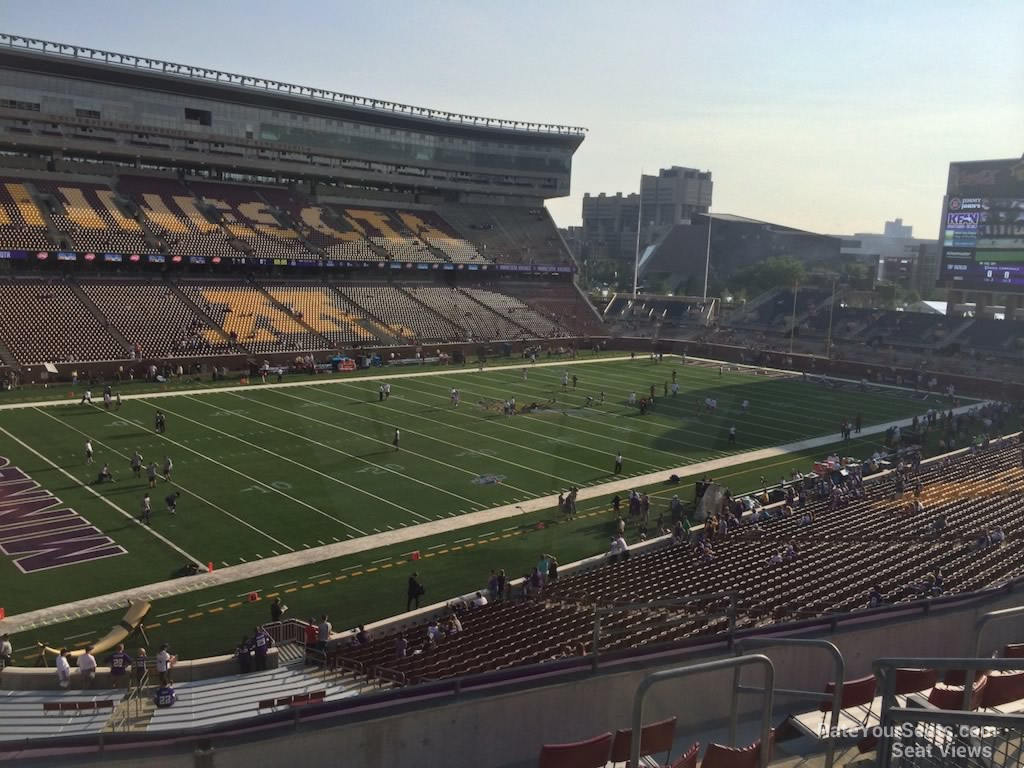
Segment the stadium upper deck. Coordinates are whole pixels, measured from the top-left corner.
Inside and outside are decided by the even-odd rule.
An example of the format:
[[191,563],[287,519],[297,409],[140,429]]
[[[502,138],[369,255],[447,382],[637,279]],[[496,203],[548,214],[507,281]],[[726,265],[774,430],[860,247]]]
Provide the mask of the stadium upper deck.
[[298,178],[439,195],[437,202],[464,202],[496,195],[529,204],[568,194],[573,153],[585,137],[582,128],[468,116],[157,60],[0,33],[0,149],[38,157],[58,170],[65,159],[156,167],[191,167],[282,180]]

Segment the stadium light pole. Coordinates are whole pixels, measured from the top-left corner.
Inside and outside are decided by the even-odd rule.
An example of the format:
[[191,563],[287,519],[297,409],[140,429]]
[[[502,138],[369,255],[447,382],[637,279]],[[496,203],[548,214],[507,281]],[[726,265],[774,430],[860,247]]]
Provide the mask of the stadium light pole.
[[638,199],[637,229],[635,247],[634,281],[633,290],[633,297],[636,298],[638,294],[638,282],[639,260],[642,220],[642,198],[643,170],[641,170],[640,189]]
[[709,204],[707,215],[708,219],[708,227],[706,247],[706,258],[704,282],[703,295],[703,299],[707,301],[708,291],[710,256],[711,234],[712,221],[711,208]]
[[827,339],[826,358],[830,360],[831,337],[833,322],[833,318],[835,305],[836,277],[833,278],[832,297],[830,304],[830,311]]
[[796,315],[797,297],[799,285],[799,281],[795,281],[794,286],[794,293],[792,315],[790,335],[790,341],[789,354],[792,355],[794,346],[795,332],[795,323]]

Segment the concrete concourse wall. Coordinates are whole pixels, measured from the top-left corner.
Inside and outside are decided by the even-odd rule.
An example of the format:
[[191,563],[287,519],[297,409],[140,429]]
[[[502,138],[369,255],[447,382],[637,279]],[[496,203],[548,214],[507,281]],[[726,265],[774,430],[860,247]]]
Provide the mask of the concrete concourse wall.
[[[175,749],[160,748],[158,764],[163,768],[269,768],[287,764],[300,754],[303,768],[349,765],[364,768],[419,766],[518,768],[534,765],[542,744],[578,740],[629,725],[634,694],[639,683],[653,671],[729,656],[720,646],[714,651],[667,654],[645,660],[605,664],[596,675],[584,670],[569,682],[519,682],[514,690],[472,690],[457,696],[448,693],[431,701],[400,704],[378,711],[347,715],[348,723],[331,714],[306,719],[297,727],[251,729],[245,734],[186,740]],[[1024,604],[1021,594],[1003,591],[992,598],[930,612],[916,619],[874,619],[869,625],[814,635],[834,642],[845,656],[847,680],[871,674],[871,661],[885,656],[952,657],[972,655],[975,622],[983,613]],[[676,715],[679,719],[675,755],[729,716],[731,672],[678,679],[653,688],[645,703],[645,721]],[[775,663],[776,686],[821,691],[834,674],[830,655],[779,645],[759,650]],[[989,626],[982,652],[987,655],[1011,641],[1024,641],[1024,617]],[[102,764],[116,768],[145,764],[144,749],[130,748],[135,756],[107,752]],[[771,724],[778,725],[786,714],[814,707],[777,696]],[[747,719],[758,716],[760,702],[755,694],[741,697],[741,715]],[[760,675],[753,667],[743,675],[745,684],[758,685]],[[83,765],[65,753],[61,765]]]

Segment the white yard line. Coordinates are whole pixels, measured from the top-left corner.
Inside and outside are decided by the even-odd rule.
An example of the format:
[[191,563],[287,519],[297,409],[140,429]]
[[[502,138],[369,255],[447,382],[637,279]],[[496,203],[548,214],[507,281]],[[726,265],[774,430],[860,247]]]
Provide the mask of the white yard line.
[[[300,462],[294,460],[284,455],[243,439],[237,436],[195,420],[166,408],[166,412],[233,440],[241,442],[252,448],[318,475],[333,482],[365,495],[424,520],[428,518],[402,505],[392,501],[352,484],[339,479]],[[303,439],[328,449],[338,451],[330,446],[300,435]],[[273,427],[274,429],[291,434],[281,428]],[[358,531],[354,526],[344,523],[348,527]],[[187,395],[188,400],[194,400],[193,396]],[[266,426],[272,426],[260,422],[256,422]],[[234,415],[240,415],[233,412],[228,412]],[[203,405],[202,401],[196,401]]]
[[[28,627],[56,623],[70,610],[109,609],[111,603],[132,600],[152,600],[171,588],[177,594],[198,589],[232,583],[332,559],[460,530],[469,527],[507,519],[554,506],[558,495],[552,495],[424,523],[418,525],[243,564],[226,567],[208,574],[194,582],[186,579],[176,579],[77,601],[71,604],[54,606],[10,616],[0,622],[0,631],[13,633]],[[664,481],[671,474],[699,475],[717,472],[728,467],[804,451],[839,442],[840,435],[831,434],[780,446],[775,446],[639,476],[630,477],[579,489],[579,500],[593,499]],[[905,424],[905,419],[863,428],[860,438],[883,433],[891,426]],[[977,402],[954,409],[954,413],[963,413],[981,404]],[[352,570],[361,566],[350,566],[341,570]]]
[[[260,535],[289,550],[294,552],[293,548],[248,522],[182,485],[176,482],[171,482],[170,486],[178,488]],[[43,409],[35,409],[41,414],[56,421],[72,431],[76,432],[84,437],[88,437],[87,433],[80,430],[55,416]],[[92,442],[125,459],[129,459],[130,457],[105,443],[97,439],[92,439]]]
[[27,444],[4,428],[0,427],[0,431],[28,451],[90,493],[104,503],[140,527],[175,551],[187,558],[191,562],[202,562],[202,560],[182,549],[150,526],[145,525],[135,516],[131,514],[99,493],[89,485],[80,481],[73,475]]
[[[213,458],[169,438],[164,433],[158,436],[170,443],[199,456],[204,459],[263,487],[340,524],[362,535],[367,535],[364,531],[318,508],[284,492],[270,484],[261,481]],[[221,434],[275,456],[278,455],[259,446],[251,445],[243,439],[228,434],[207,425],[171,411],[165,407],[163,410],[178,417]]]
[[[420,414],[403,411],[393,408],[388,408],[406,417],[416,418],[451,429],[471,433],[481,438],[494,441],[512,446],[518,450],[524,450],[541,454],[557,461],[570,463],[585,467],[592,470],[603,471],[599,467],[566,457],[553,454],[524,443],[513,442],[496,436],[424,416]],[[474,405],[464,402],[470,407],[462,409],[452,407],[449,412],[458,416],[462,416],[489,425],[494,424],[528,434],[533,441],[537,439],[538,433],[518,428],[506,422],[514,421],[517,417],[488,419],[473,412]],[[603,451],[597,449],[563,440],[557,440],[575,447],[607,454],[607,450]],[[396,396],[394,399],[418,405],[428,405],[422,401],[403,396]],[[331,391],[325,391],[324,394],[335,397],[344,398],[353,402],[362,402],[354,398]],[[530,471],[570,483],[574,482],[539,470]],[[443,389],[444,394],[435,396],[440,400],[447,400],[448,387],[443,384],[436,384]],[[432,439],[445,444],[469,449],[433,436],[426,436]],[[493,459],[518,466],[523,466],[494,455]],[[675,454],[671,454],[676,460],[680,457]],[[430,398],[430,393],[422,393]],[[325,407],[331,407],[324,404],[320,403]]]
[[[513,466],[567,483],[572,483],[571,480],[503,458],[498,455],[493,455],[431,435],[411,430],[406,430],[411,434],[469,452],[476,453],[486,458]],[[479,437],[504,443],[518,449],[535,450],[523,445],[507,441],[440,421],[414,413],[399,410],[388,406],[388,410],[396,412],[399,418],[414,417],[451,429],[470,432]],[[307,403],[314,403],[320,407],[358,418],[369,419],[364,417],[330,405],[322,401],[310,400],[292,395],[284,395]],[[363,402],[346,395],[328,391],[323,394],[344,399],[348,402],[356,403]],[[600,469],[589,465],[540,451],[551,458],[572,462],[591,469]],[[396,395],[395,400],[419,404],[418,401]],[[507,486],[514,490],[529,494],[530,492],[514,486]],[[374,418],[369,420],[379,424]],[[452,408],[453,413],[458,409]]]
[[[260,421],[241,415],[239,417],[308,441],[320,446],[399,476],[413,482],[423,485],[441,493],[449,495],[475,506],[477,502],[461,495],[393,469],[365,458],[325,444],[301,434],[284,429],[265,421]],[[303,414],[281,408],[262,401],[236,394],[232,395],[242,400],[282,412],[291,417],[297,417],[369,440],[380,445],[391,446],[390,441],[380,439]],[[403,449],[398,452],[391,452],[397,455],[404,454],[435,462],[457,471],[475,476],[477,474],[411,450]]]

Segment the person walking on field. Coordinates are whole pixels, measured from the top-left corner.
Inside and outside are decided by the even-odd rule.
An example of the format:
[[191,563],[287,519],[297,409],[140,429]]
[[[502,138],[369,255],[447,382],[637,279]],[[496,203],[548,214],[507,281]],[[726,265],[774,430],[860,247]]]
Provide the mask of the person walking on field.
[[151,524],[151,511],[152,513],[150,496],[147,492],[142,499],[140,519],[143,524]]
[[614,474],[617,475],[621,474],[622,470],[623,458],[621,452],[618,452],[615,457],[614,464]]

